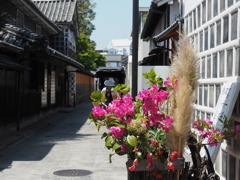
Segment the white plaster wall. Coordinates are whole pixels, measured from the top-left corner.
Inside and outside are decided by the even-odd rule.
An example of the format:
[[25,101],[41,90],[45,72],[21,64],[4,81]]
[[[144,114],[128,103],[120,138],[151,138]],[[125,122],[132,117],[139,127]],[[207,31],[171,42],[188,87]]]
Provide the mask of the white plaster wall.
[[174,2],[171,6],[170,4],[170,18],[169,16],[170,20],[170,25],[175,22],[176,17],[179,15],[179,5],[177,0],[174,0]]
[[138,92],[144,90],[142,89],[147,89],[149,88],[149,84],[145,84],[149,81],[143,77],[142,73],[146,73],[150,72],[151,68],[152,69],[156,72],[156,74],[162,78],[164,79],[162,80],[166,80],[166,79],[169,75],[169,70],[170,66],[138,66]]
[[183,4],[183,8],[184,6],[183,11],[183,16],[185,16],[187,14],[202,2],[204,0],[182,0]]
[[139,44],[138,57],[138,61],[142,61],[144,57],[147,57],[150,50],[149,49],[149,41],[144,41],[140,39],[139,40]]

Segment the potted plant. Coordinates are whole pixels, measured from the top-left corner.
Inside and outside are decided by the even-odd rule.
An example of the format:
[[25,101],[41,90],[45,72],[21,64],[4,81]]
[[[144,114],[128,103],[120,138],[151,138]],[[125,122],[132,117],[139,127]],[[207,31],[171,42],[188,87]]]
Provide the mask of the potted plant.
[[[128,180],[137,179],[165,179],[169,180],[174,179],[201,179],[200,174],[202,166],[204,162],[199,154],[201,147],[205,147],[203,139],[208,139],[209,144],[214,145],[230,137],[240,138],[240,127],[237,126],[229,131],[230,126],[227,120],[222,121],[224,125],[222,130],[216,130],[209,120],[199,120],[193,121],[193,105],[195,98],[195,90],[197,86],[197,77],[196,75],[198,63],[198,58],[193,47],[185,35],[181,34],[180,42],[175,55],[172,60],[172,64],[170,70],[170,76],[164,81],[161,77],[157,77],[156,73],[152,70],[148,73],[142,75],[149,80],[150,87],[139,92],[135,98],[128,94],[129,90],[124,84],[120,84],[111,90],[118,90],[118,98],[113,100],[107,107],[105,104],[105,96],[100,92],[96,91],[92,92],[91,96],[94,106],[90,115],[89,119],[94,122],[98,130],[102,127],[106,127],[106,132],[103,133],[102,137],[105,141],[105,146],[114,153],[109,154],[110,163],[111,158],[114,154],[128,156],[127,166],[128,170]],[[187,164],[183,157],[183,151],[187,143],[191,151],[192,155],[193,166],[189,169],[189,161]],[[208,173],[202,171],[204,175],[203,179],[207,177],[218,177],[215,173],[211,161]],[[195,129],[195,133],[192,132],[192,127]]]
[[197,81],[196,74],[197,63],[198,59],[192,46],[189,42],[186,36],[182,36],[180,44],[176,55],[173,59],[170,76],[164,82],[161,77],[157,77],[156,73],[152,69],[149,73],[143,74],[145,78],[149,79],[150,87],[138,93],[137,97],[132,97],[126,93],[130,90],[124,85],[118,85],[112,90],[117,90],[119,94],[118,98],[114,100],[107,106],[104,105],[105,97],[101,92],[95,91],[91,94],[94,106],[90,115],[90,120],[95,123],[98,130],[103,126],[106,127],[106,131],[102,136],[105,140],[105,146],[115,152],[110,155],[110,162],[112,154],[124,155],[128,155],[128,159],[127,165],[130,172],[129,179],[131,179],[131,172],[138,171],[148,171],[152,174],[145,175],[160,179],[165,172],[174,172],[177,168],[178,172],[174,175],[178,180],[180,176],[180,169],[184,169],[184,161],[182,154],[186,139],[191,127],[191,120],[193,108],[192,106],[194,99],[194,93]]

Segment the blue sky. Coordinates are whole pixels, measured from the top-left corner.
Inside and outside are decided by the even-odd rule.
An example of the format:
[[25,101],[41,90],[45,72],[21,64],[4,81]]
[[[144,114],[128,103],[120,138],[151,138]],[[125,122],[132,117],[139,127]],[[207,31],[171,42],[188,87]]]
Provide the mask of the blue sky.
[[[96,42],[97,46],[97,48],[103,48],[107,47],[107,46],[112,39],[129,39],[130,37],[131,32],[132,28],[132,12],[133,0],[92,0],[92,2],[96,3],[96,8],[93,10],[96,12],[96,16],[94,21],[92,22],[95,26],[96,30],[92,33],[91,39]],[[149,7],[151,3],[151,0],[139,0],[139,7]]]

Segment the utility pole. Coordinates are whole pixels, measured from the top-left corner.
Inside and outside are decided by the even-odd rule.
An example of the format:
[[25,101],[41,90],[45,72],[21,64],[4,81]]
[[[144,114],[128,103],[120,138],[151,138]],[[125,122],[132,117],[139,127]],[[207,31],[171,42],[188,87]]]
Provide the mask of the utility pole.
[[137,94],[138,78],[138,45],[139,27],[139,0],[133,0],[133,28],[132,45],[132,95],[134,98]]

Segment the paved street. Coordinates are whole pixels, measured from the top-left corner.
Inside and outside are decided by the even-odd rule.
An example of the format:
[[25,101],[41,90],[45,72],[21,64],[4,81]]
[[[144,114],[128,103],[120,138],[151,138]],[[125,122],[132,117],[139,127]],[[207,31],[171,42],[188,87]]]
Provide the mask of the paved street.
[[[101,133],[98,133],[93,123],[88,122],[88,116],[92,106],[90,102],[85,102],[76,107],[75,109],[70,112],[60,112],[55,115],[52,123],[40,129],[35,133],[30,136],[28,136],[6,149],[0,153],[0,180],[40,180],[44,179],[57,180],[65,179],[104,180],[127,180],[127,171],[125,165],[126,157],[113,156],[113,160],[112,164],[109,164],[108,154],[112,153],[104,147],[104,140],[101,140]],[[69,172],[73,172],[73,174],[69,174]]]

